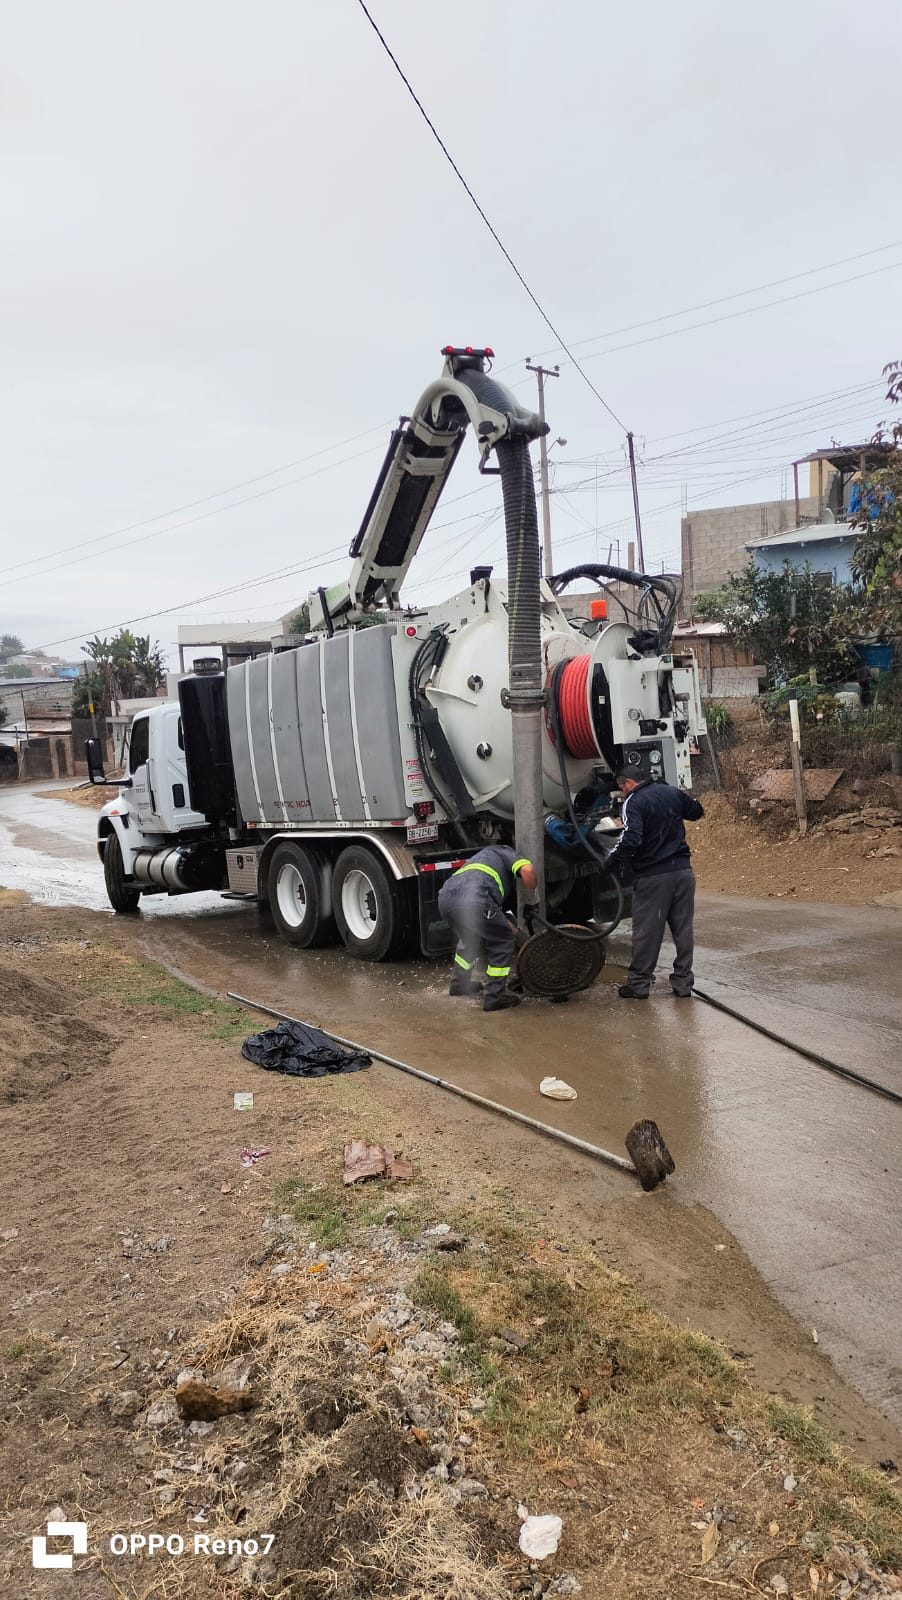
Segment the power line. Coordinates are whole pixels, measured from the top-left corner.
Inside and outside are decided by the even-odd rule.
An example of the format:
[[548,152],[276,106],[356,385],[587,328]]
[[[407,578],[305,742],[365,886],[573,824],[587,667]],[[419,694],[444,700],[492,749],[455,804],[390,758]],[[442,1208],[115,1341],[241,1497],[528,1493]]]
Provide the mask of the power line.
[[[314,459],[356,441],[384,428],[387,424],[381,424],[275,468],[232,485],[223,489],[90,539],[81,539],[72,544],[39,555],[0,570],[0,576],[51,559],[75,549],[83,549],[124,535],[138,529],[232,493]],[[271,493],[289,485],[275,485]],[[164,529],[158,531],[167,532],[172,529]],[[176,524],[180,527],[188,524]]]
[[[795,294],[775,299],[756,306],[744,308],[680,328],[668,330],[624,344],[586,353],[582,360],[597,359],[715,325],[818,294],[900,268],[902,261],[900,261],[823,285],[813,287]],[[571,354],[571,360],[578,370],[582,371]]]
[[[191,600],[183,600],[169,607],[118,622],[91,629],[83,629],[73,635],[33,647],[36,650],[45,650],[80,639],[87,633],[107,633],[142,622],[173,614],[236,592],[294,577],[346,552],[347,546],[343,544],[315,555],[302,564],[272,570],[265,574],[243,580]],[[433,532],[470,518],[462,518],[435,525]],[[477,513],[483,519],[500,515],[499,510]],[[454,542],[458,535],[452,535],[450,540],[442,543]],[[481,531],[481,526],[474,531]]]
[[[902,240],[896,241],[841,259],[780,278],[766,283],[701,302],[672,313],[665,314],[571,342],[573,348],[611,338],[726,303],[732,300],[758,293],[847,265],[902,246]],[[557,346],[540,352],[540,358],[556,353]]]
[[626,432],[626,425],[619,417],[584,371],[521,272],[460,169],[367,6],[364,0],[358,0],[358,4],[446,159],[497,245],[539,314],[558,342],[557,347],[566,352],[571,362],[604,408],[621,429]]
[[[800,403],[781,411],[770,408],[769,414],[749,413],[762,419],[745,427],[730,429],[723,433],[709,435],[686,445],[645,457],[643,465],[646,469],[658,463],[672,463],[678,466],[682,460],[692,467],[698,459],[698,453],[713,445],[726,450],[745,436],[762,429],[758,439],[749,442],[771,445],[797,437],[799,433],[812,432],[821,427],[847,420],[856,420],[874,409],[869,404],[863,412],[856,408],[854,415],[846,414],[838,420],[833,412],[822,423],[813,417],[808,425],[802,425],[787,432],[773,433],[772,429],[794,417],[812,412],[829,411],[836,401],[857,396],[863,404],[863,394],[867,389],[882,386],[878,384],[867,384],[833,392],[831,396],[813,397],[810,403]],[[570,490],[593,485],[627,470],[625,463],[601,473],[561,486]],[[662,441],[680,435],[660,435]],[[578,458],[569,465],[580,465]]]
[[[320,553],[301,565],[279,569],[253,579],[245,579],[229,586],[189,600],[182,600],[174,605],[95,629],[94,633],[106,633],[175,613],[238,591],[255,587],[286,577],[295,576],[343,553],[346,547],[342,545]],[[72,635],[34,647],[35,650],[45,650],[80,639],[90,630],[84,629]]]
[[[310,472],[229,503],[160,529],[155,529],[134,539],[123,541],[115,547],[116,553],[153,538],[176,531],[227,512],[289,487],[336,469],[370,454],[376,446],[371,446],[364,450],[327,464]],[[53,570],[100,559],[109,552],[91,552],[57,564]],[[21,575],[8,581],[6,587],[44,575],[41,571]]]
[[[830,391],[813,396],[803,397],[782,403],[787,407],[807,409],[809,405],[818,402],[826,403],[868,390],[879,388],[883,394],[884,386],[882,380],[871,380],[867,382],[836,391]],[[668,439],[684,437],[710,427],[719,427],[757,417],[765,417],[779,409],[772,405],[749,413],[738,414],[726,419],[699,425],[695,427],[664,435],[657,436],[650,442],[659,443]]]

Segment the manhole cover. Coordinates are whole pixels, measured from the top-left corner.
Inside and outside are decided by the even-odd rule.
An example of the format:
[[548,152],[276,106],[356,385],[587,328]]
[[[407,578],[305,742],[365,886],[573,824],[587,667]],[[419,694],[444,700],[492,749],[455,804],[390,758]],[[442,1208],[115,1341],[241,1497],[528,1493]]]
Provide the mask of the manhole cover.
[[582,926],[570,924],[537,932],[519,949],[516,965],[517,975],[527,993],[537,997],[551,998],[577,992],[590,986],[598,976],[605,962],[605,945]]

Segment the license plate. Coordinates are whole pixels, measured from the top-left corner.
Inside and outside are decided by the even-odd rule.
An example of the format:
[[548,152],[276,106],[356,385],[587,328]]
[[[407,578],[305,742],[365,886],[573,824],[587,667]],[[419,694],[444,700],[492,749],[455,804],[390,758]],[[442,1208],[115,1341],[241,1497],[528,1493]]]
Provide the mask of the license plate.
[[438,840],[438,823],[426,823],[415,825],[409,825],[406,830],[407,843],[414,843]]

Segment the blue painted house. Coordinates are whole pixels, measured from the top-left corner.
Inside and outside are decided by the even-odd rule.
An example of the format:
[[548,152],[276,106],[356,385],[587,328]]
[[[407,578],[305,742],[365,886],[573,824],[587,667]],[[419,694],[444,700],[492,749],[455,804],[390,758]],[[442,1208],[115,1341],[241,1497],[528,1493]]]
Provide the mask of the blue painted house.
[[808,564],[814,574],[827,583],[848,583],[852,581],[851,560],[854,544],[854,533],[849,522],[830,521],[797,528],[748,542],[745,547],[758,567],[768,572],[780,572],[787,560],[793,568],[802,569]]

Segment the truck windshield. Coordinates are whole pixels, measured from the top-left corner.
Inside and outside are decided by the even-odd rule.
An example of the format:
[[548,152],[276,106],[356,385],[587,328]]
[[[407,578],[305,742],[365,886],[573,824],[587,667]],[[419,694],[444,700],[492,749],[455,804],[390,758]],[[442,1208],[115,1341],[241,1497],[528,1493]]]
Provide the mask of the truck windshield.
[[149,753],[149,722],[147,716],[135,720],[131,732],[129,758],[129,770],[132,774],[147,761]]

